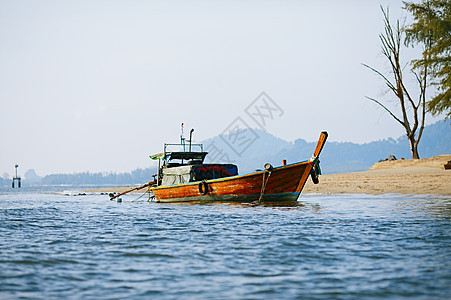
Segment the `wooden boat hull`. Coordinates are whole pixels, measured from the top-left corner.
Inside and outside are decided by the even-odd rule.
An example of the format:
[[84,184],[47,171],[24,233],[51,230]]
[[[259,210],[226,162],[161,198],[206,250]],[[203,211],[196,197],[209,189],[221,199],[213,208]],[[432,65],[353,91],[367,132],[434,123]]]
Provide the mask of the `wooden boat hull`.
[[256,201],[267,202],[288,202],[297,200],[305,184],[314,165],[312,161],[302,162],[275,168],[270,171],[266,170],[248,174],[235,176],[212,180],[193,182],[182,184],[167,186],[162,186],[151,188],[157,202],[213,202],[217,201],[226,202],[252,202]]

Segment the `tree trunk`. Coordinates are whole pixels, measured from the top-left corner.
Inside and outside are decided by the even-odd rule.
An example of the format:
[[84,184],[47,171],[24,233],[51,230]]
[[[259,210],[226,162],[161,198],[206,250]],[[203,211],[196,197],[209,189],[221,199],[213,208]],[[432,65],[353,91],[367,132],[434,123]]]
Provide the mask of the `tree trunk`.
[[416,141],[414,135],[409,136],[408,134],[407,136],[409,141],[412,157],[412,159],[420,159],[420,158],[418,150],[418,142],[420,141]]

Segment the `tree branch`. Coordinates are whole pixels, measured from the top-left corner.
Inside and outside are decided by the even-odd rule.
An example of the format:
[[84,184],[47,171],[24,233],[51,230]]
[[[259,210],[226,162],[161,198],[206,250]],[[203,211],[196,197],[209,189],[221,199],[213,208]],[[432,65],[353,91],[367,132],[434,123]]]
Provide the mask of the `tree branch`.
[[367,65],[362,63],[362,65],[366,67],[374,72],[384,79],[389,88],[393,91],[396,92],[396,88],[393,85],[382,73],[371,67]]
[[386,110],[391,116],[403,126],[405,127],[404,121],[403,123],[398,117],[397,117],[385,106],[380,102],[377,100],[373,98],[366,96],[364,96],[368,99],[376,103]]

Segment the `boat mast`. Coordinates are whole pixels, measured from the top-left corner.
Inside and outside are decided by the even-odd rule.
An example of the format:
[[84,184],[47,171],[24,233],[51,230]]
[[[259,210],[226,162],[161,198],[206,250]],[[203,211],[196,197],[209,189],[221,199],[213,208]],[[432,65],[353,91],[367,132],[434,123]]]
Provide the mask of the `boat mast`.
[[182,121],[181,126],[181,133],[180,137],[181,141],[181,145],[183,145],[183,152],[185,152],[185,138],[183,137],[184,133],[184,124]]
[[[184,131],[184,124],[182,121],[181,126],[181,136],[180,134],[181,141],[181,145],[183,145],[183,152],[185,152],[185,138],[183,137]],[[181,162],[183,165],[183,158]]]

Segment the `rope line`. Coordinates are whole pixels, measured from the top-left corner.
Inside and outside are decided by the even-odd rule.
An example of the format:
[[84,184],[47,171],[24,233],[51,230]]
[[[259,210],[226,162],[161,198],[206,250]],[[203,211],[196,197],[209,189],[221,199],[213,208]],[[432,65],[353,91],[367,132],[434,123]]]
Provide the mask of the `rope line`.
[[263,178],[261,190],[260,197],[259,196],[258,202],[262,202],[261,201],[262,198],[267,184],[270,176],[271,175],[271,171],[268,171],[268,176],[265,182],[265,176],[266,172],[263,172]]
[[148,191],[145,191],[144,193],[137,198],[131,201],[134,202],[138,200],[143,197],[147,192],[148,194]]

